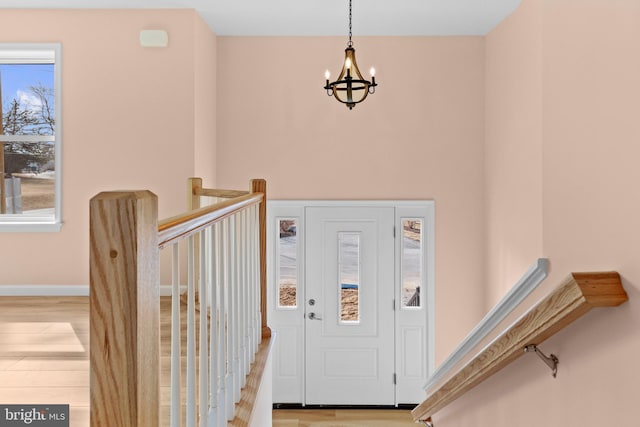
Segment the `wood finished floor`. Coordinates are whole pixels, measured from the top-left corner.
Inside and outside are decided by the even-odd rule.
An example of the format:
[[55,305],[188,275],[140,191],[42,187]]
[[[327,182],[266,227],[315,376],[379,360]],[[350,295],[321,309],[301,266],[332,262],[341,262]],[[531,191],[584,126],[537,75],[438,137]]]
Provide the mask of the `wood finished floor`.
[[409,410],[403,410],[393,409],[389,410],[377,409],[366,410],[358,409],[341,409],[337,410],[323,409],[284,409],[280,410],[273,410],[273,427],[361,427],[392,427],[417,426],[413,421]]
[[[87,297],[0,297],[0,404],[70,404],[70,427],[89,427],[89,306]],[[390,427],[413,426],[410,410],[330,410],[326,409],[308,410],[273,410],[273,427],[346,427],[369,426]],[[161,349],[163,377],[168,374],[167,358]],[[162,395],[166,397],[167,389],[166,382],[161,379]],[[163,316],[162,323],[166,327],[168,316]]]
[[45,298],[27,297],[0,297],[0,404],[70,404],[70,427],[84,427],[89,425],[89,315],[88,298],[84,297]]

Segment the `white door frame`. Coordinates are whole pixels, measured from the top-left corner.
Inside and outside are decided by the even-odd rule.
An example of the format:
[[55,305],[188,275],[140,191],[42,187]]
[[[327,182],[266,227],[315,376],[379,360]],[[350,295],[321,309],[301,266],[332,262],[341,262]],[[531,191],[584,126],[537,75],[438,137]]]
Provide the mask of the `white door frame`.
[[[268,323],[277,334],[274,361],[274,384],[273,395],[275,403],[292,403],[305,404],[304,352],[306,301],[304,280],[305,276],[305,207],[395,207],[396,233],[401,233],[403,218],[419,218],[423,220],[423,269],[421,293],[425,297],[421,309],[407,309],[400,307],[401,255],[402,239],[395,238],[395,287],[396,297],[395,326],[396,346],[395,369],[397,381],[396,390],[396,404],[418,403],[424,399],[423,385],[434,368],[434,230],[434,202],[429,200],[405,201],[385,201],[367,200],[363,201],[307,200],[268,200],[267,205],[267,273],[268,305]],[[280,219],[295,219],[297,223],[297,306],[293,308],[277,308],[276,303],[278,293],[276,259],[278,239],[277,224]]]

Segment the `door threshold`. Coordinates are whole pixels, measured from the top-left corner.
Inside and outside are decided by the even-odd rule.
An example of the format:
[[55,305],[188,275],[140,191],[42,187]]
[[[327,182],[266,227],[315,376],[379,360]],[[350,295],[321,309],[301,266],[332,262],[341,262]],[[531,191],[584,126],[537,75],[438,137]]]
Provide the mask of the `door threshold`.
[[377,409],[384,410],[396,409],[401,410],[409,410],[414,409],[417,404],[380,405],[309,405],[304,405],[297,403],[273,403],[273,409],[280,410],[286,410],[290,409],[294,410],[309,409],[316,409],[339,410],[362,409],[373,410]]

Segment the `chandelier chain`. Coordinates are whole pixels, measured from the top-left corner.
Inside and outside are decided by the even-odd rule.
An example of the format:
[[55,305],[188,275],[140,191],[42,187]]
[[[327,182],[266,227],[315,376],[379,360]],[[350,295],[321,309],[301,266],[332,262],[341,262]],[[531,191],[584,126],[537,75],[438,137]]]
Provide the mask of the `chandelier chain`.
[[348,46],[353,46],[352,37],[352,0],[349,0],[349,41]]

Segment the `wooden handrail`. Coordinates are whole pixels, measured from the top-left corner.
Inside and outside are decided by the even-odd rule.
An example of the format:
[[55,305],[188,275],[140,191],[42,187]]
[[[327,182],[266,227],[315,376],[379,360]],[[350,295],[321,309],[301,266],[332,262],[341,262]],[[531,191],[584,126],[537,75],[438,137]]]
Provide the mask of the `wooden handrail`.
[[202,188],[197,191],[195,195],[200,196],[208,197],[229,198],[233,198],[240,197],[251,193],[247,191],[230,190],[216,189],[210,189]]
[[234,214],[249,206],[261,203],[264,196],[262,193],[253,193],[235,198],[187,212],[183,214],[171,217],[158,223],[159,247],[163,247],[170,243],[184,238],[196,233],[206,227],[210,225]]
[[[199,204],[199,197],[203,196],[205,197],[228,198],[233,198],[240,197],[251,193],[249,192],[251,191],[235,190],[215,189],[205,188],[202,185],[202,178],[190,178],[188,183],[188,187],[189,193],[193,196],[193,200],[198,200]],[[201,206],[193,206],[195,208]]]
[[454,375],[438,388],[428,394],[427,398],[411,412],[415,421],[428,420],[435,413],[522,355],[526,346],[539,344],[593,308],[618,306],[629,299],[623,287],[618,272],[598,272],[596,273],[573,273],[546,297],[528,311],[498,337],[484,348],[481,352],[457,371]]

